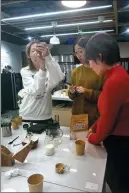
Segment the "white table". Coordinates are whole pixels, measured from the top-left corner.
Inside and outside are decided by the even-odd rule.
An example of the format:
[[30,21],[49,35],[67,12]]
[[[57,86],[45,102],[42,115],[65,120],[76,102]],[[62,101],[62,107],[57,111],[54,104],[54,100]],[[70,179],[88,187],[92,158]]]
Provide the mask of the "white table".
[[70,98],[63,93],[64,94],[61,94],[61,90],[54,92],[54,94],[52,96],[52,100],[57,100],[68,101],[72,101]]
[[[62,144],[56,150],[56,151],[55,155],[51,156],[45,156],[43,147],[44,145],[44,134],[39,135],[39,145],[37,149],[31,151],[23,164],[19,163],[16,163],[14,167],[19,168],[24,173],[25,177],[27,177],[32,174],[37,172],[43,174],[44,177],[46,182],[49,183],[55,184],[59,186],[70,188],[80,191],[91,192],[95,191],[96,192],[102,192],[103,185],[104,181],[105,169],[106,165],[107,155],[105,151],[102,147],[92,145],[87,142],[86,144],[85,155],[83,156],[76,156],[74,142],[69,139],[69,128],[62,127],[63,131],[64,131],[64,135]],[[13,143],[20,143],[21,139],[23,139],[25,135],[25,131],[21,129],[15,131],[11,137],[6,138],[2,138],[3,145],[7,145],[7,141],[8,142],[13,139],[19,135],[20,137]],[[65,174],[60,175],[55,173],[55,164],[60,162],[64,162],[63,163],[70,166],[70,171],[65,173]],[[13,147],[12,145],[11,148],[10,148],[12,152],[16,152],[19,147],[20,146]],[[92,190],[92,187],[88,188],[87,183],[92,183],[93,188]],[[4,167],[3,166],[2,171],[7,171],[10,169]],[[16,180],[16,184],[18,180],[18,178],[17,177]],[[62,191],[64,192],[64,188]],[[56,191],[56,186],[55,189]]]
[[[27,178],[22,176],[14,177],[13,177],[10,179],[5,178],[4,172],[1,172],[1,191],[6,189],[10,189],[10,188],[16,191],[17,192],[29,192],[27,181]],[[43,191],[46,192],[78,192],[78,190],[70,188],[65,187],[58,185],[46,182],[44,182],[43,185]]]

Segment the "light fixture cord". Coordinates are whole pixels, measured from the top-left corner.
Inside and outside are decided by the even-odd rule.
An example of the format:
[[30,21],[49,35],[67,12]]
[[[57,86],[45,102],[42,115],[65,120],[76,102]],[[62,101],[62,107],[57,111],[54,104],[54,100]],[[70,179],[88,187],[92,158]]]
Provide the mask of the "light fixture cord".
[[54,25],[54,36],[56,33],[56,28],[55,30],[56,27]]

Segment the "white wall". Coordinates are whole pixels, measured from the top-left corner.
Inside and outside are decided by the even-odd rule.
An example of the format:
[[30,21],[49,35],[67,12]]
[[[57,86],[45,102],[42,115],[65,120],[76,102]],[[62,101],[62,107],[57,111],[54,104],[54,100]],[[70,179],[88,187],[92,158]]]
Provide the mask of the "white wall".
[[119,42],[120,52],[121,58],[129,58],[129,42]]
[[21,51],[21,47],[17,45],[7,42],[3,41],[1,41],[1,70],[5,67],[3,66],[9,65],[13,68],[15,72],[20,72],[20,70],[22,67]]

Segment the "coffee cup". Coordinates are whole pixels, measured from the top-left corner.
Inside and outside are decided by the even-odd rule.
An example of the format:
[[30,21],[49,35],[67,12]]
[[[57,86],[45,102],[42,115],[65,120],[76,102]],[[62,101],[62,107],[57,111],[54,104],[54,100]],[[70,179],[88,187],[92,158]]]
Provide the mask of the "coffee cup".
[[75,141],[76,147],[76,155],[79,155],[80,156],[85,154],[85,141],[81,140],[77,140]]
[[56,168],[56,173],[62,174],[63,172],[64,174],[65,169],[65,165],[62,163],[58,163],[57,165],[56,163],[55,170]]
[[31,175],[28,179],[28,182],[29,192],[43,192],[43,182],[44,178],[43,175],[39,174],[35,174]]
[[19,128],[18,125],[18,123],[14,120],[12,120],[11,124],[13,129],[15,129],[15,130]]
[[69,171],[70,168],[71,167],[62,163],[58,163],[55,165],[55,169],[56,173],[60,174],[64,174],[62,173]]

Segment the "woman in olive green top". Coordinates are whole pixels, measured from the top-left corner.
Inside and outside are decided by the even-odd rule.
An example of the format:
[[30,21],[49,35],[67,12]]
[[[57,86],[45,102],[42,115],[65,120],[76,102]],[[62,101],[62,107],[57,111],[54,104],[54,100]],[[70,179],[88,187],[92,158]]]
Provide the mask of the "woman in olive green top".
[[97,108],[97,103],[100,92],[101,92],[104,81],[104,78],[101,78],[94,72],[92,70],[89,66],[87,60],[86,62],[85,53],[85,47],[87,43],[88,39],[89,38],[83,37],[77,41],[77,42],[74,47],[74,51],[76,56],[82,65],[73,70],[71,78],[71,83],[72,85],[69,90],[69,97],[73,100],[72,113],[73,115],[82,114],[88,114],[89,126],[89,127],[95,122],[98,117]]

